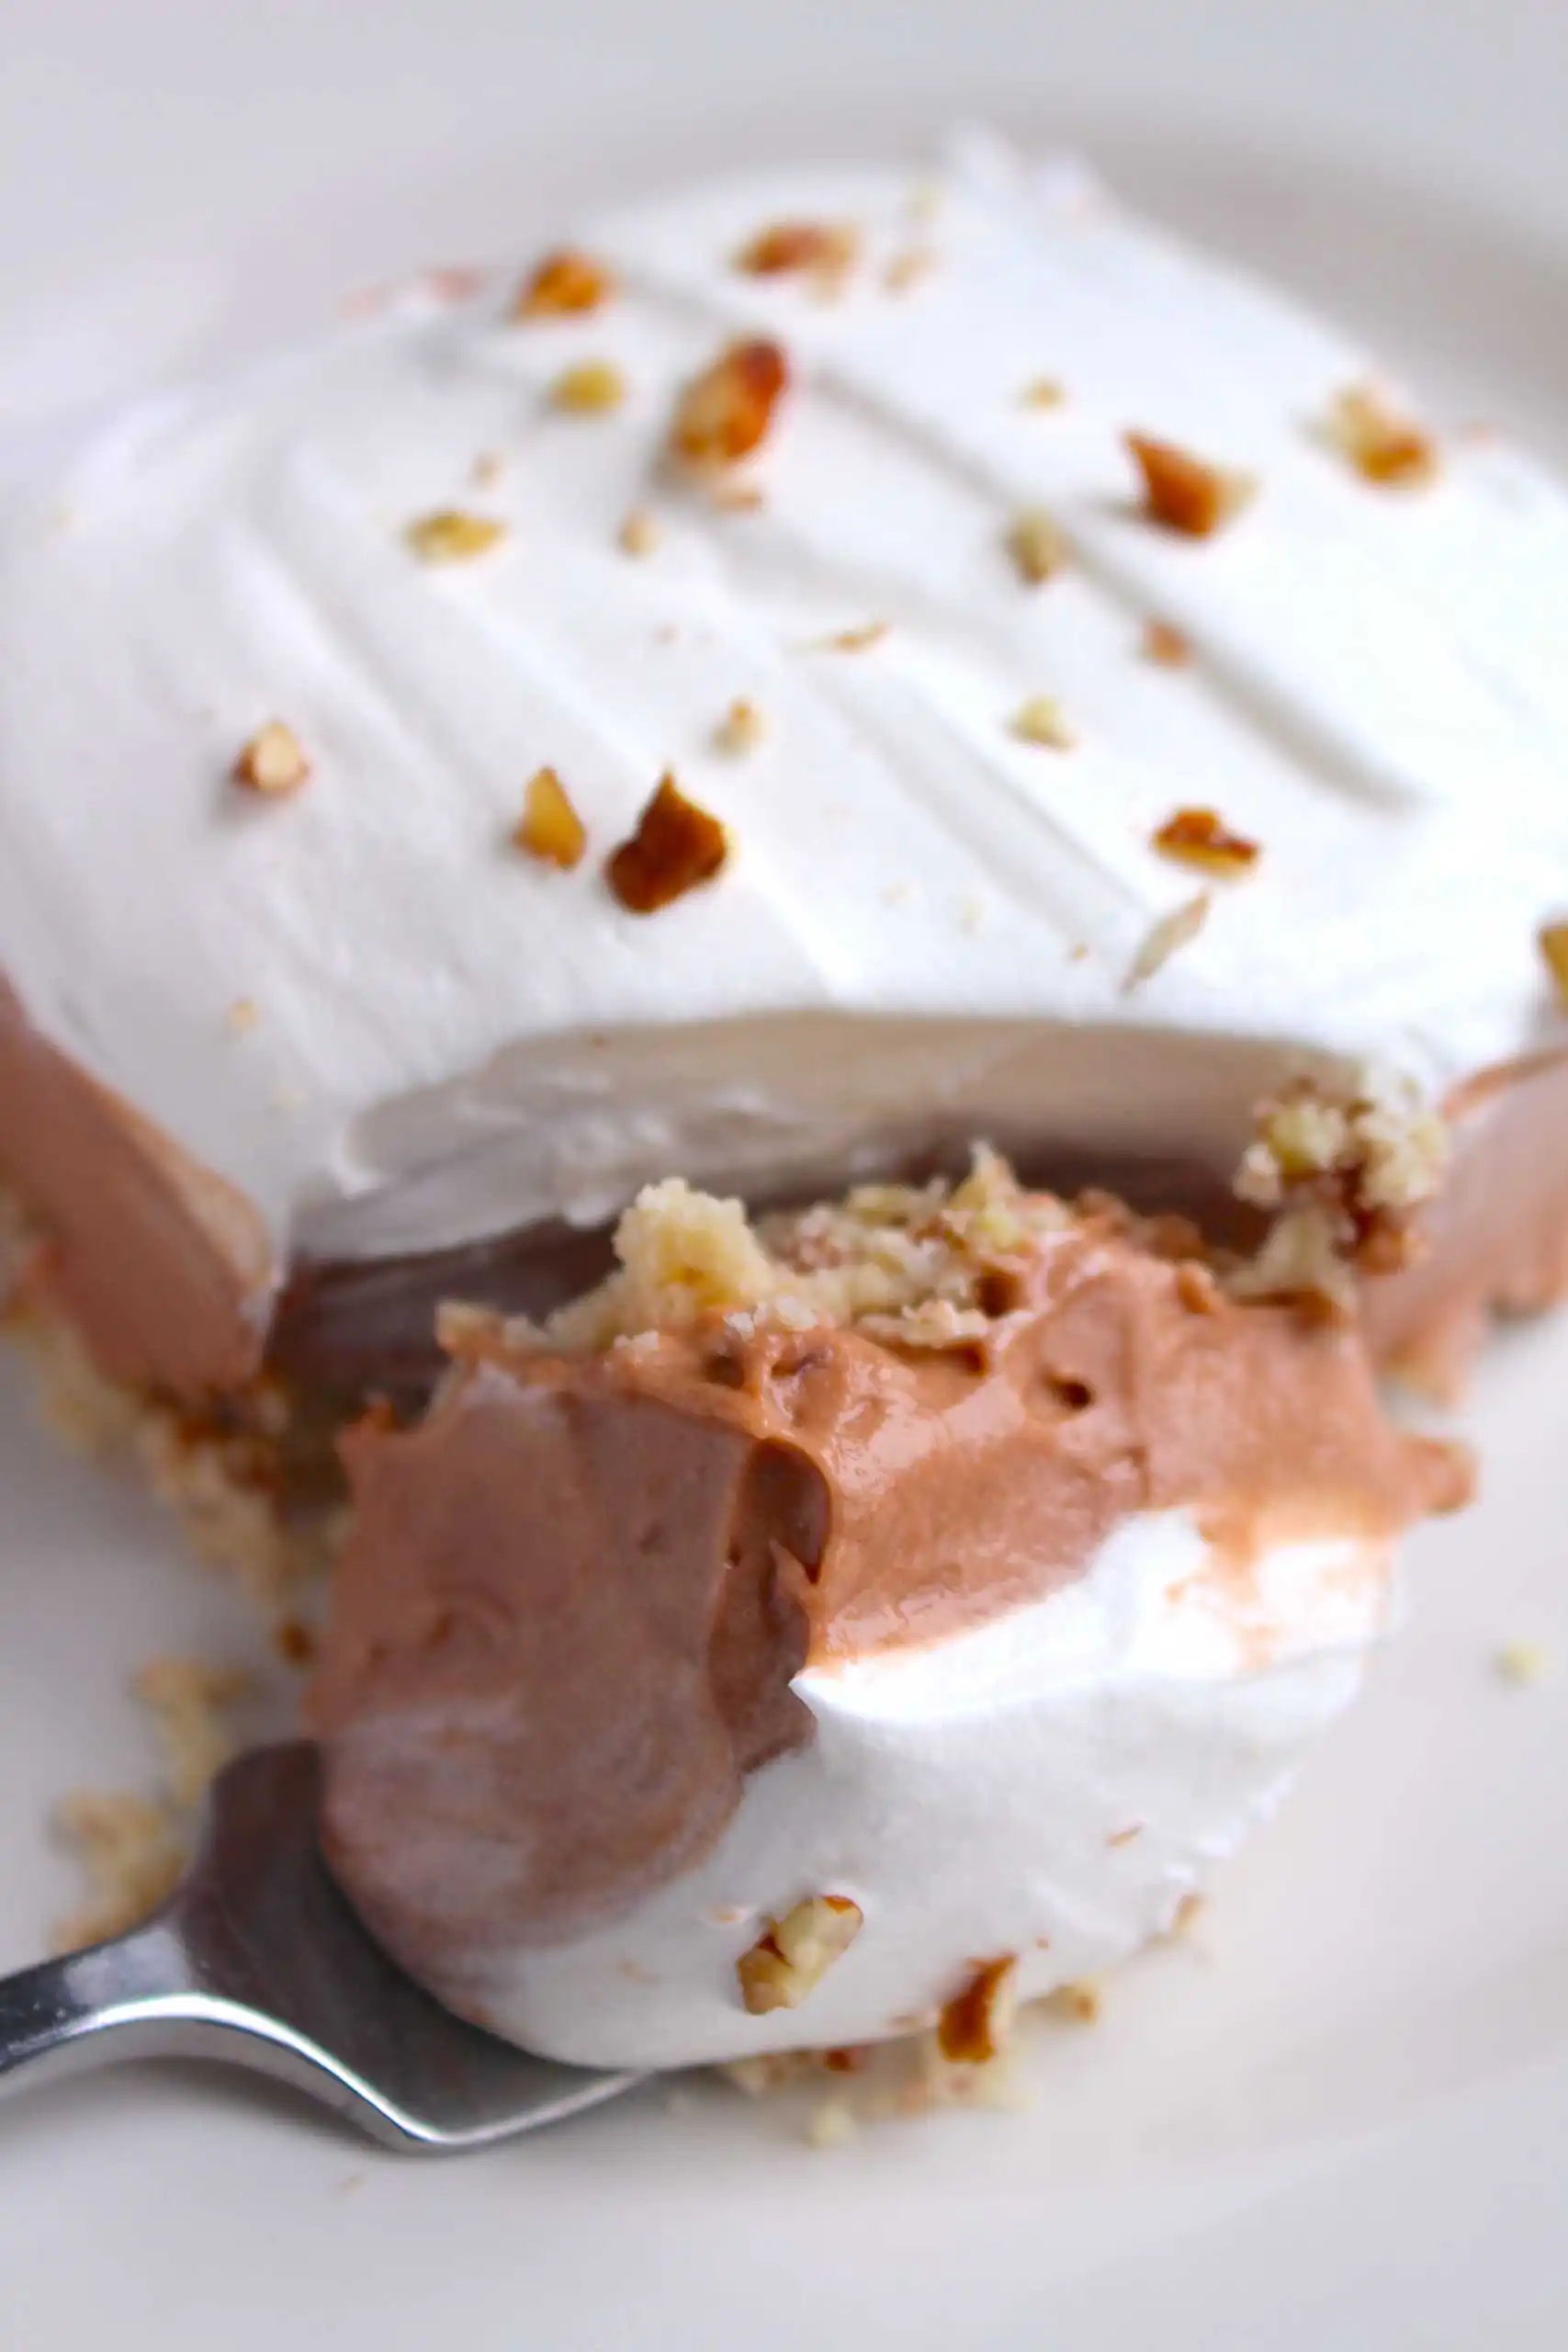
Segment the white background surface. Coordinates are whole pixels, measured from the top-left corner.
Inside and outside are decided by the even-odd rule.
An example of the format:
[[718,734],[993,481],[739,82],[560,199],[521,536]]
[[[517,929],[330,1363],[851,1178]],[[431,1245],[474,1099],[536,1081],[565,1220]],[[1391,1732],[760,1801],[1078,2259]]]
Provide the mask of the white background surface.
[[[1490,1460],[1483,1510],[1416,1546],[1411,1629],[1272,1837],[1224,1883],[1203,1939],[1134,1971],[1094,2030],[1041,2030],[1029,2112],[886,2127],[832,2154],[802,2148],[795,2119],[704,2087],[676,2114],[659,2093],[488,2159],[421,2167],[378,2156],[250,2088],[172,2074],[89,2083],[6,2116],[0,2133],[0,2346],[43,2352],[224,2343],[226,2352],[296,2344],[772,2352],[787,2345],[1038,2347],[1529,2347],[1561,2344],[1568,2275],[1568,1569],[1561,1533],[1567,1331],[1514,1339],[1490,1363],[1472,1417]],[[957,111],[984,111],[1032,142],[1079,135],[1123,184],[1232,250],[1272,262],[1375,328],[1445,392],[1568,449],[1568,10],[1552,0],[1111,0],[946,5],[505,6],[494,0],[0,0],[0,430],[16,434],[324,313],[342,292],[416,261],[525,253],[572,205],[761,153],[909,148]],[[74,1888],[42,1834],[49,1800],[73,1781],[145,1782],[150,1757],[122,1679],[154,1647],[243,1653],[243,1613],[180,1561],[133,1496],[85,1477],[33,1430],[13,1368],[0,1372],[0,1964],[25,1959]],[[1500,1642],[1543,1640],[1558,1675],[1518,1691],[1492,1671]]]

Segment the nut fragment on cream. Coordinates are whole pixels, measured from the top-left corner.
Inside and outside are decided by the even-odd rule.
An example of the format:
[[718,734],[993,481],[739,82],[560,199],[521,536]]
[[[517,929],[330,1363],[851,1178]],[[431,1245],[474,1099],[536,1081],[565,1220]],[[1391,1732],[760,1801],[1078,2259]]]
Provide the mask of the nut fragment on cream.
[[246,790],[267,797],[284,797],[298,791],[309,779],[311,771],[309,759],[292,729],[275,719],[263,726],[242,749],[232,770],[232,782]]
[[682,462],[698,469],[730,466],[751,454],[768,435],[789,381],[788,363],[781,347],[770,339],[751,338],[733,342],[683,388],[677,402],[671,435],[671,453]]
[[750,698],[738,697],[730,705],[715,731],[716,747],[734,757],[743,757],[757,750],[765,740],[768,732],[766,716]]
[[736,1967],[743,2006],[753,2015],[797,2007],[848,1950],[864,1923],[861,1908],[842,1894],[809,1897],[770,1924],[761,1937],[739,1958]]
[[776,221],[761,229],[747,241],[737,255],[737,267],[745,272],[761,277],[800,273],[840,275],[851,269],[860,254],[860,233],[851,222],[794,220]]
[[611,892],[627,911],[645,916],[664,908],[720,873],[730,853],[724,825],[682,793],[671,775],[666,774],[641,812],[635,831],[611,853],[604,870]]
[[1076,737],[1059,700],[1052,696],[1038,695],[1029,697],[1020,706],[1012,720],[1012,732],[1025,742],[1060,750],[1072,749]]
[[592,414],[607,413],[620,407],[626,396],[626,382],[621,370],[615,363],[601,358],[575,362],[558,376],[552,388],[552,398],[556,407],[570,413]]
[[1213,904],[1209,894],[1201,891],[1156,921],[1151,927],[1140,945],[1122,985],[1126,994],[1153,979],[1174,956],[1195,941],[1206,923]]
[[567,871],[578,865],[586,851],[587,831],[556,770],[547,766],[537,770],[526,787],[523,811],[512,835],[516,845],[533,856]]
[[1009,1956],[977,1965],[964,1988],[942,2006],[937,2030],[941,2055],[951,2063],[973,2065],[990,2064],[1000,2055],[1011,2033],[1018,2004],[1016,1959]]
[[1125,435],[1127,448],[1136,463],[1142,482],[1145,511],[1150,520],[1185,537],[1208,538],[1235,518],[1257,494],[1257,479],[1247,472],[1216,465],[1172,443],[1134,432]]
[[1168,859],[1222,877],[1230,877],[1245,873],[1256,865],[1260,854],[1258,844],[1231,829],[1214,809],[1190,807],[1178,809],[1158,827],[1152,837],[1152,847]]
[[497,518],[460,509],[438,509],[415,518],[405,527],[406,543],[420,560],[432,565],[468,561],[490,552],[507,537],[507,526]]
[[1021,511],[1012,521],[1008,533],[1007,547],[1020,576],[1030,585],[1043,584],[1062,570],[1068,559],[1067,545],[1058,526],[1049,513],[1035,506]]
[[1432,481],[1438,469],[1438,453],[1433,437],[1402,411],[1375,385],[1359,384],[1340,391],[1330,407],[1324,428],[1328,441],[1360,475],[1374,484],[1398,490],[1419,488]]
[[1568,1008],[1568,921],[1552,921],[1542,925],[1538,933],[1540,950],[1561,1003]]
[[571,249],[563,249],[545,256],[519,290],[512,312],[516,322],[578,315],[596,310],[609,299],[614,290],[614,276],[606,265],[589,254]]

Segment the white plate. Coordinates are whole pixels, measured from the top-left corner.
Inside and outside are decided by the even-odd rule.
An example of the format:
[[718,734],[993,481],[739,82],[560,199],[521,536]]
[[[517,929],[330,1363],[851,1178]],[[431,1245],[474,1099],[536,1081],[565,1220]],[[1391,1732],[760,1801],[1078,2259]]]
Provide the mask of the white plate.
[[[447,2166],[383,2160],[263,2093],[205,2075],[127,2072],[6,2113],[0,2133],[0,2342],[47,2352],[221,2342],[229,2352],[301,2342],[369,2352],[443,2335],[471,2352],[523,2347],[1043,2346],[1529,2347],[1560,2343],[1568,2280],[1568,1585],[1558,1534],[1568,1328],[1516,1335],[1493,1355],[1471,1419],[1490,1464],[1486,1502],[1416,1547],[1412,1626],[1275,1831],[1224,1883],[1201,1941],[1144,1962],[1113,1989],[1100,2028],[1040,2030],[1029,2111],[885,2127],[830,2154],[803,2148],[795,2119],[714,2089],[651,2094],[542,2141]],[[341,292],[418,259],[523,251],[567,203],[762,151],[908,145],[962,104],[1032,140],[1082,133],[1113,176],[1202,234],[1284,270],[1364,322],[1449,397],[1568,449],[1568,190],[1560,165],[1568,15],[1538,0],[1208,0],[777,7],[585,1],[535,16],[497,0],[344,0],[307,9],[250,0],[9,0],[0,70],[0,427],[16,434],[324,311]],[[181,1562],[136,1496],[89,1476],[35,1432],[14,1365],[0,1374],[0,1964],[25,1959],[74,1887],[43,1835],[49,1801],[74,1781],[143,1782],[151,1759],[123,1679],[155,1647],[243,1655],[250,1633],[232,1596]],[[1540,1640],[1560,1672],[1529,1690],[1504,1684],[1494,1654],[1512,1638]],[[1401,194],[1365,159],[1403,167]]]

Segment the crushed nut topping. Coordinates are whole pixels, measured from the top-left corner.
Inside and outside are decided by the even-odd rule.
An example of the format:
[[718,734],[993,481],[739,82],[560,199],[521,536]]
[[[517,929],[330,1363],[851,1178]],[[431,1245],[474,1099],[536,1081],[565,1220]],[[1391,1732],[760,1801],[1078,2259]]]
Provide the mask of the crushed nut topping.
[[1026,383],[1021,395],[1021,404],[1030,409],[1040,411],[1053,411],[1064,405],[1067,397],[1066,389],[1059,379],[1048,377],[1036,377]]
[[1128,994],[1156,976],[1173,956],[1198,937],[1207,920],[1213,904],[1208,892],[1201,892],[1155,922],[1139,949],[1123,981],[1122,993]]
[[635,832],[612,852],[604,867],[609,887],[620,904],[631,912],[643,915],[657,911],[717,875],[728,857],[728,837],[719,820],[683,796],[671,775],[666,774],[641,812]]
[[1568,920],[1559,920],[1542,925],[1538,934],[1539,946],[1562,1003],[1568,1009]]
[[1258,1107],[1255,1139],[1244,1155],[1233,1184],[1238,1198],[1278,1213],[1258,1257],[1234,1285],[1243,1295],[1317,1297],[1346,1306],[1353,1295],[1352,1270],[1385,1272],[1410,1261],[1416,1212],[1440,1190],[1450,1147],[1446,1125],[1410,1082],[1367,1070],[1339,1084],[1303,1077]]
[[262,795],[281,797],[294,793],[305,784],[310,774],[310,763],[298,738],[285,723],[274,719],[262,727],[242,750],[231,772],[232,781],[241,787]]
[[547,765],[536,772],[526,787],[523,812],[511,836],[515,845],[533,856],[566,871],[577,866],[585,854],[588,837],[585,828],[555,769]]
[[475,458],[471,470],[474,486],[483,489],[494,487],[504,475],[506,461],[502,454],[495,451],[483,451]]
[[1136,433],[1125,435],[1126,446],[1143,475],[1145,515],[1157,524],[1188,537],[1208,537],[1236,516],[1257,494],[1257,478],[1245,472],[1220,468],[1174,445]]
[[936,2032],[942,2056],[952,2064],[987,2064],[1000,2054],[1010,2036],[1018,2005],[1016,1960],[1008,1956],[978,1965],[964,1990],[942,2006]]
[[1078,2023],[1089,2024],[1098,2022],[1102,2013],[1103,1996],[1100,1984],[1094,1979],[1083,1979],[1060,1986],[1047,1997],[1045,2005],[1058,2014]]
[[1367,481],[1381,486],[1397,489],[1417,488],[1433,481],[1438,469],[1438,447],[1431,435],[1399,411],[1376,386],[1359,385],[1344,390],[1332,403],[1324,429],[1328,441]]
[[768,340],[750,339],[732,343],[707,368],[687,384],[678,402],[671,436],[671,452],[680,461],[695,468],[719,468],[735,464],[756,449],[769,434],[776,408],[789,384],[788,362],[781,346]]
[[908,292],[933,273],[936,266],[936,255],[929,247],[911,246],[891,256],[884,268],[883,284],[888,291],[896,294]]
[[421,561],[434,564],[474,560],[496,547],[507,535],[507,526],[501,520],[461,510],[436,510],[408,524],[405,533],[407,543]]
[[589,359],[569,366],[556,379],[550,394],[555,406],[566,413],[582,414],[607,413],[620,406],[626,396],[626,382],[619,368],[606,359]]
[[650,555],[659,546],[661,535],[657,519],[648,509],[636,508],[628,512],[622,523],[617,537],[621,550],[635,559]]
[[1022,741],[1033,744],[1060,750],[1072,749],[1077,739],[1066,720],[1062,706],[1055,698],[1043,695],[1030,697],[1021,706],[1012,721],[1012,732]]
[[1142,651],[1145,659],[1160,666],[1178,667],[1186,665],[1191,660],[1191,645],[1183,632],[1168,622],[1155,617],[1146,624],[1142,643]]
[[1018,514],[1010,528],[1007,540],[1008,550],[1021,577],[1030,584],[1042,584],[1057,573],[1067,561],[1068,550],[1058,526],[1046,512],[1029,508]]
[[1503,1679],[1517,1685],[1527,1686],[1543,1679],[1549,1669],[1548,1653],[1540,1644],[1529,1641],[1516,1640],[1505,1644],[1496,1654],[1496,1668]]
[[808,273],[818,276],[841,277],[853,267],[860,252],[860,235],[853,226],[847,223],[786,220],[759,231],[736,255],[736,267],[751,275],[765,276]]
[[863,1922],[860,1905],[844,1895],[812,1896],[795,1905],[784,1917],[772,1921],[764,1934],[736,1963],[743,2007],[753,2015],[798,2007],[855,1939]]
[[545,317],[582,314],[599,308],[614,292],[614,279],[606,266],[581,252],[564,249],[547,255],[519,291],[511,315],[516,322]]
[[236,1034],[246,1034],[256,1025],[260,1018],[259,1010],[254,1001],[249,998],[238,998],[231,1003],[225,1015],[226,1025]]
[[715,731],[715,741],[718,749],[733,756],[743,757],[758,748],[767,735],[767,722],[761,710],[749,699],[738,698],[731,705]]
[[809,649],[847,653],[857,653],[871,650],[886,639],[890,632],[889,623],[877,620],[843,629],[814,641]]
[[1246,872],[1257,864],[1261,853],[1258,843],[1232,831],[1213,808],[1188,807],[1177,810],[1153,833],[1151,845],[1158,854],[1177,862],[1222,877],[1232,877]]

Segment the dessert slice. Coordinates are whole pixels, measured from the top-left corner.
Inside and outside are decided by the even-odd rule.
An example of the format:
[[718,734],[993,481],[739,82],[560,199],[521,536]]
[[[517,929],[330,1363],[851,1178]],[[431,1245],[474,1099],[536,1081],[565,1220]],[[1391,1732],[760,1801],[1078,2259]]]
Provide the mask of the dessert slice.
[[[1383,1283],[1372,1322],[1380,1349],[1441,1375],[1494,1303],[1531,1306],[1562,1287],[1568,1218],[1568,1042],[1547,957],[1568,892],[1568,499],[1517,451],[1413,423],[1341,334],[1135,220],[1073,170],[1035,170],[970,141],[930,180],[876,168],[739,179],[605,220],[528,272],[425,282],[246,376],[157,403],[0,508],[0,1169],[39,1237],[24,1281],[32,1313],[77,1331],[112,1378],[264,1447],[278,1417],[325,1427],[380,1392],[417,1404],[438,1371],[433,1311],[450,1295],[543,1317],[605,1270],[613,1219],[642,1185],[675,1174],[763,1205],[818,1198],[860,1178],[953,1169],[979,1133],[1057,1189],[1100,1180],[1144,1206],[1190,1205],[1213,1228],[1287,1213],[1269,1279],[1338,1288],[1349,1260],[1390,1265],[1426,1224],[1427,1262]],[[1249,1204],[1229,1195],[1258,1113],[1306,1090],[1334,1148],[1251,1164]],[[1390,1124],[1428,1142],[1436,1120],[1452,1141],[1448,1204],[1431,1210],[1441,1151],[1386,1149]],[[1368,1120],[1401,1178],[1368,1188]]]
[[1279,1796],[1307,1748],[1351,1697],[1389,1621],[1395,1544],[1414,1518],[1459,1499],[1464,1474],[1448,1450],[1397,1434],[1382,1419],[1355,1333],[1318,1314],[1230,1296],[1191,1228],[1024,1191],[986,1153],[958,1186],[875,1187],[753,1227],[740,1207],[670,1182],[649,1190],[621,1221],[617,1272],[542,1330],[458,1308],[444,1319],[453,1369],[423,1424],[400,1431],[373,1418],[346,1442],[356,1513],[310,1711],[326,1750],[325,1840],[334,1870],[376,1935],[452,2007],[537,2051],[582,2063],[657,2066],[874,2041],[936,2024],[950,2056],[991,2055],[1009,2004],[1100,1971],[1160,1930]]

